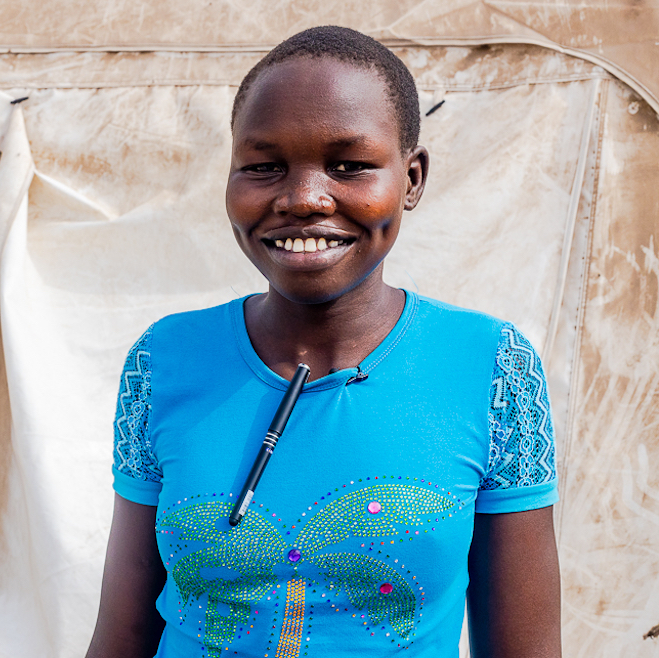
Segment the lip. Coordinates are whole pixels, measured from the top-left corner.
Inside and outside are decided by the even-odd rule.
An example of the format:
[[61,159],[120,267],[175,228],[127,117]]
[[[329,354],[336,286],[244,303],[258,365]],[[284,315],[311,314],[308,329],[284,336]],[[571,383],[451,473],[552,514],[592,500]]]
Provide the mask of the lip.
[[[321,251],[309,252],[295,252],[276,247],[273,245],[263,243],[273,261],[279,265],[287,269],[311,271],[323,269],[332,266],[344,258],[349,251],[353,248],[354,241]],[[299,230],[296,237],[301,237]]]
[[261,239],[270,241],[291,239],[300,238],[315,238],[313,239],[325,238],[328,242],[331,240],[343,240],[354,241],[358,236],[353,233],[334,226],[319,224],[312,224],[303,226],[291,225],[283,226],[268,230],[262,234]]

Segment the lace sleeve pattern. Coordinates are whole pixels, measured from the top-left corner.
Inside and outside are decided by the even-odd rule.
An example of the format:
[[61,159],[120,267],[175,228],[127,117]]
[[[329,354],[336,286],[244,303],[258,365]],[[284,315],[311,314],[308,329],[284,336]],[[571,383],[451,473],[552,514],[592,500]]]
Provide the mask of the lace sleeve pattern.
[[152,450],[149,425],[151,413],[151,355],[152,325],[142,336],[129,351],[121,378],[114,429],[114,466],[117,471],[136,480],[155,482],[160,482],[162,475]]
[[554,436],[547,386],[540,359],[528,340],[512,324],[505,324],[502,329],[498,346],[490,391],[490,405],[488,414],[490,441],[488,470],[480,485],[481,490],[520,488],[547,483],[556,479]]

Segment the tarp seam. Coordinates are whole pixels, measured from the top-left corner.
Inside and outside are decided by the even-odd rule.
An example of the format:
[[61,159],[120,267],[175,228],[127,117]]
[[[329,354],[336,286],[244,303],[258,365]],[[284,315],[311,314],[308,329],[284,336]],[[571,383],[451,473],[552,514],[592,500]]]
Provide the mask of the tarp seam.
[[[18,79],[10,81],[0,81],[0,89],[5,90],[18,88],[23,89],[74,89],[83,88],[87,89],[177,86],[185,87],[192,86],[225,86],[237,88],[238,84],[224,80],[185,80],[181,79],[167,80],[152,80],[141,82],[60,82],[36,83]],[[470,92],[500,90],[526,85],[554,84],[603,79],[607,79],[611,76],[604,72],[600,73],[595,72],[591,74],[582,74],[571,76],[564,76],[520,79],[506,83],[495,84],[473,85],[442,83],[418,84],[419,89],[428,91],[439,89],[449,92]]]
[[[581,361],[581,354],[589,285],[590,266],[592,258],[593,240],[599,193],[599,175],[601,160],[602,145],[604,137],[609,86],[605,80],[600,93],[600,103],[599,114],[600,118],[595,166],[596,174],[594,180],[590,210],[589,223],[582,278],[581,292],[579,301],[574,351],[572,361],[572,370],[568,392],[568,409],[564,445],[564,456],[570,455],[574,433],[574,425],[577,412],[576,406],[577,388],[580,384],[581,374],[579,365]],[[562,476],[559,481],[559,493],[561,501],[566,500],[568,460],[565,458]],[[560,504],[556,521],[558,543],[560,545],[564,504]]]
[[589,147],[593,125],[598,107],[598,99],[601,85],[600,81],[594,81],[590,96],[588,111],[584,121],[581,141],[567,215],[567,220],[556,287],[543,354],[543,361],[548,362],[553,349],[558,326],[567,278],[580,201],[582,194]]
[[[498,44],[524,44],[541,46],[571,56],[591,62],[600,66],[633,89],[659,114],[659,99],[640,81],[603,56],[564,46],[543,37],[516,36],[507,35],[498,37],[489,36],[464,38],[436,37],[423,37],[412,39],[378,39],[389,48],[396,48],[414,46],[472,46]],[[92,47],[88,46],[48,47],[41,48],[10,45],[0,49],[0,54],[5,53],[38,54],[61,52],[204,52],[266,53],[277,44],[259,45],[253,44],[222,46],[213,45],[203,46],[184,45],[172,46],[161,44],[145,44],[133,46],[117,46],[109,45]]]

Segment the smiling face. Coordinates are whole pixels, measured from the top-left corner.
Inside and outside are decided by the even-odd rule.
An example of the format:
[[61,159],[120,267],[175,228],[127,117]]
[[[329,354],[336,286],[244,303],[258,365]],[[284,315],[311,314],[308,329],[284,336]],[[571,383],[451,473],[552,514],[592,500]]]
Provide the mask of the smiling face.
[[227,209],[238,244],[279,294],[297,303],[319,303],[334,300],[375,276],[381,281],[382,261],[395,242],[404,209],[413,209],[422,193],[428,156],[422,146],[401,155],[398,126],[385,85],[378,73],[332,59],[299,59],[282,62],[264,70],[252,85],[235,121],[232,160],[227,190]]

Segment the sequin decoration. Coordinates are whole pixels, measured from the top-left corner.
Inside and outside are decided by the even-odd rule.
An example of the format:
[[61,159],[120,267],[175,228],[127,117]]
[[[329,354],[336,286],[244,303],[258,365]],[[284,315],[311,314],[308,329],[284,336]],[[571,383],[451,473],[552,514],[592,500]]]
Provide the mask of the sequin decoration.
[[[444,514],[455,507],[456,502],[437,492],[425,488],[402,484],[382,484],[361,489],[334,500],[311,519],[299,534],[296,544],[305,554],[315,553],[330,545],[338,543],[350,537],[384,537],[396,534],[398,525],[413,526],[421,524],[423,517],[432,514]],[[368,504],[375,501],[382,507],[378,514],[366,513]]]
[[295,563],[299,561],[301,557],[301,553],[298,549],[294,548],[289,551],[287,556],[289,561]]
[[282,629],[276,653],[274,658],[297,658],[299,655],[304,625],[305,589],[306,584],[304,580],[294,578],[287,582],[287,591],[285,611]]
[[[402,638],[407,639],[413,630],[416,604],[414,591],[400,575],[385,563],[368,556],[351,553],[331,553],[309,558],[310,561],[321,569],[330,587],[344,590],[353,606],[359,610],[366,609],[372,624],[379,624],[388,620],[390,624]],[[381,587],[384,580],[391,588],[387,596],[383,596]]]
[[[233,640],[238,625],[247,623],[251,609],[250,603],[260,599],[277,583],[272,567],[282,561],[285,544],[276,529],[266,520],[253,511],[248,509],[239,526],[228,530],[218,530],[218,522],[225,522],[233,508],[232,504],[213,501],[188,506],[166,515],[159,524],[158,528],[177,528],[181,530],[178,540],[179,547],[185,541],[204,542],[210,545],[202,550],[193,552],[178,560],[172,572],[172,576],[180,593],[183,605],[188,604],[192,597],[198,599],[204,593],[208,593],[208,604],[205,615],[206,626],[204,640],[210,658],[220,655],[220,644]],[[220,568],[228,568],[240,574],[238,579],[208,578],[201,572]],[[218,610],[219,603],[229,607],[229,615],[221,615]]]
[[[344,591],[351,605],[358,611],[367,612],[370,625],[389,624],[402,640],[410,640],[413,635],[417,605],[422,609],[425,595],[420,587],[417,602],[415,576],[408,580],[392,566],[374,557],[358,553],[338,552],[340,543],[345,539],[402,535],[396,541],[410,540],[420,534],[414,528],[430,522],[429,516],[449,518],[464,506],[455,495],[425,486],[385,483],[366,487],[339,497],[317,511],[294,537],[296,525],[287,526],[286,520],[266,509],[250,507],[238,526],[231,528],[227,521],[234,504],[214,499],[206,502],[179,501],[174,511],[166,511],[157,525],[157,531],[169,541],[169,561],[173,566],[171,574],[181,597],[181,625],[188,615],[202,609],[201,596],[207,595],[204,628],[199,620],[198,635],[205,648],[205,658],[220,658],[232,643],[240,639],[243,628],[253,629],[256,613],[251,606],[258,600],[272,601],[274,608],[270,642],[277,642],[277,658],[296,658],[300,655],[305,616],[304,580],[297,575],[304,562],[314,566],[320,579],[306,582],[334,594]],[[274,567],[286,563],[297,574],[288,582],[284,620],[278,623],[277,580]],[[311,609],[306,637],[310,636],[313,613]],[[331,545],[332,553],[320,552]],[[272,524],[283,522],[279,530]]]

